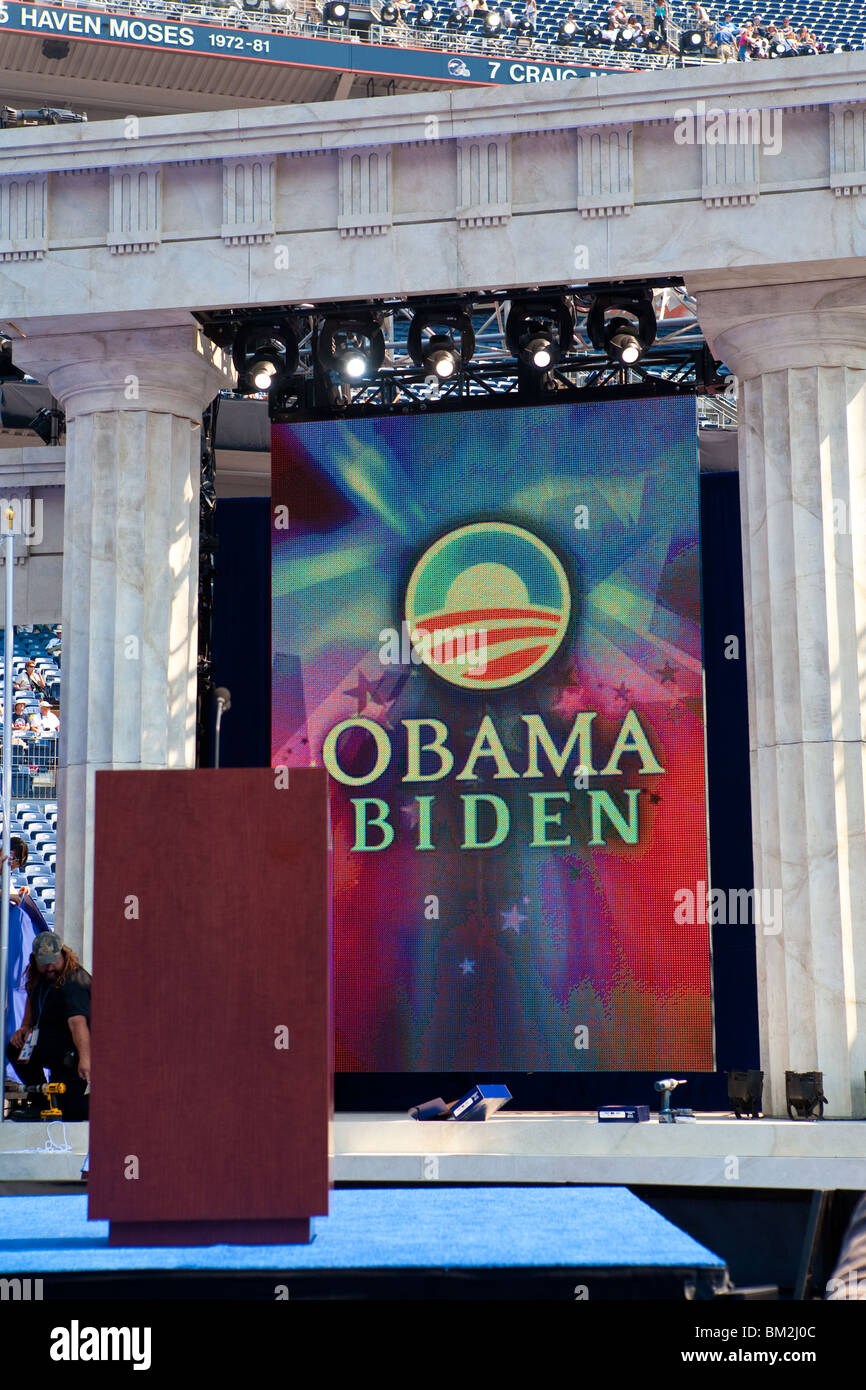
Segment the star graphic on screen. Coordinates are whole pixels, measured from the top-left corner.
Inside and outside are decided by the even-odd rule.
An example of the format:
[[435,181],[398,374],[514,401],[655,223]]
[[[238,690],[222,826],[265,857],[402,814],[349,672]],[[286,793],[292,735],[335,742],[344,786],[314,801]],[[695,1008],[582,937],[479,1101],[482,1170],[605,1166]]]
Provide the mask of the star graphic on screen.
[[572,879],[580,879],[582,874],[582,866],[579,860],[573,854],[565,860],[565,864],[568,869]]
[[357,674],[357,682],[355,686],[345,690],[344,694],[357,700],[357,712],[359,716],[377,687],[380,681],[369,681],[360,670]]
[[519,936],[519,927],[524,922],[525,918],[519,915],[515,904],[508,912],[501,912],[500,914],[503,920],[503,930],[512,930]]
[[386,705],[379,703],[371,698],[363,711],[364,717],[372,721],[377,722],[384,726],[387,722],[388,709]]
[[665,661],[663,668],[656,668],[656,673],[660,679],[660,684],[664,685],[667,681],[674,682],[679,668]]
[[464,960],[458,964],[463,975],[474,974],[475,961],[464,958]]
[[583,709],[585,701],[585,693],[581,685],[564,687],[560,697],[556,704],[552,706],[553,710],[567,718],[572,718]]
[[613,692],[617,699],[623,703],[627,703],[633,693],[625,684],[623,681],[619,686],[613,688]]

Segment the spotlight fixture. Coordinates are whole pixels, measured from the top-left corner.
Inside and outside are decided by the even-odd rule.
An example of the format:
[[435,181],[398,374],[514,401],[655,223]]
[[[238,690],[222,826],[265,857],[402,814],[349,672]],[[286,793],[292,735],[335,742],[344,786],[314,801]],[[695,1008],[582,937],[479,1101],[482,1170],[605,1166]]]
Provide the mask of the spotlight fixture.
[[587,332],[594,347],[606,353],[611,360],[625,366],[634,365],[655,340],[657,328],[652,303],[652,291],[646,288],[632,290],[599,292],[594,297],[587,319]]
[[753,1118],[760,1118],[762,1111],[762,1103],[764,1072],[759,1070],[752,1069],[748,1070],[729,1071],[727,1074],[728,1098],[736,1119],[741,1119],[744,1113]]
[[[471,361],[475,348],[475,333],[469,316],[460,304],[416,308],[410,323],[407,338],[407,348],[412,360],[428,374],[446,382]],[[424,338],[424,330],[433,330],[429,338]]]
[[324,22],[327,24],[337,24],[344,25],[348,23],[348,6],[344,0],[327,0],[322,11]]
[[790,1119],[822,1119],[823,1109],[827,1099],[823,1092],[823,1073],[818,1071],[801,1073],[786,1070],[786,1105]]
[[282,382],[295,371],[299,360],[298,341],[298,328],[288,317],[272,321],[250,320],[243,324],[236,334],[232,348],[232,359],[238,378],[237,391],[245,395],[268,392],[277,381]]
[[597,25],[588,25],[583,32],[582,41],[585,46],[596,47],[602,43],[602,29]]
[[451,31],[461,31],[467,29],[470,23],[470,14],[464,10],[456,9],[451,12],[446,22],[446,28]]
[[679,54],[696,56],[703,52],[705,45],[705,37],[703,31],[695,29],[681,31],[679,42]]
[[664,41],[661,35],[658,31],[652,30],[645,34],[644,45],[648,51],[658,51],[663,47]]
[[576,23],[572,18],[567,18],[560,24],[556,42],[561,45],[570,45],[576,41],[578,28]]
[[631,48],[637,35],[637,31],[635,27],[630,25],[626,25],[618,31],[614,46],[618,50]]
[[262,0],[242,0],[243,9],[249,11],[254,11],[260,9],[262,6]]
[[788,53],[787,45],[780,41],[774,41],[769,46],[769,58],[776,59],[786,57]]
[[373,313],[363,313],[358,315],[334,316],[326,318],[319,329],[317,349],[318,363],[324,370],[334,372],[346,382],[355,383],[374,378],[382,366],[385,356],[385,344],[379,316]]
[[506,341],[510,351],[522,363],[540,373],[548,371],[572,345],[574,334],[574,317],[572,305],[564,299],[527,298],[513,301],[505,325]]
[[396,5],[391,3],[387,3],[381,6],[379,21],[382,25],[389,26],[395,25],[399,19],[399,11]]
[[413,23],[416,28],[429,28],[434,24],[435,18],[435,13],[432,5],[428,3],[422,3],[416,9],[413,16]]
[[503,16],[500,10],[493,9],[488,11],[484,16],[483,25],[483,30],[486,35],[494,35],[499,33],[503,27]]

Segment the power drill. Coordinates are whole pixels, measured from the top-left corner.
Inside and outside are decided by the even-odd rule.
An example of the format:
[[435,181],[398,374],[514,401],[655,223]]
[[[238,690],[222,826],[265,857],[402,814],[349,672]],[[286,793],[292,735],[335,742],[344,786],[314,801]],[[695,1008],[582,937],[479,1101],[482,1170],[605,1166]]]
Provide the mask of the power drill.
[[686,1083],[685,1079],[679,1080],[670,1078],[654,1082],[654,1087],[657,1091],[662,1093],[662,1102],[659,1114],[659,1123],[675,1123],[678,1117],[692,1117],[694,1112],[690,1109],[672,1109],[670,1103],[672,1093],[675,1088]]
[[[44,1095],[48,1097],[65,1094],[66,1090],[66,1083],[56,1083],[52,1082],[39,1085],[28,1085],[24,1089],[27,1094],[33,1094]],[[49,1107],[40,1112],[40,1119],[47,1120],[62,1118],[62,1111],[49,1100]]]

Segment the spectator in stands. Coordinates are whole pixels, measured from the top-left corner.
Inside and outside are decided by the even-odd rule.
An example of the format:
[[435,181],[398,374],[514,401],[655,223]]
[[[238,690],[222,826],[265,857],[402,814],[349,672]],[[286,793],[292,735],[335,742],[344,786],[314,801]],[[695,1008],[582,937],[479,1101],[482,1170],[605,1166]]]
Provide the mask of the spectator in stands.
[[25,700],[16,698],[14,706],[13,729],[20,730],[25,730],[29,728],[29,719],[25,712]]
[[52,709],[48,701],[44,699],[39,703],[39,714],[42,733],[48,735],[59,733],[60,724],[58,716]]
[[47,689],[45,679],[41,672],[37,669],[34,660],[28,660],[25,664],[25,672],[30,685],[31,689],[38,694],[43,692]]
[[714,36],[720,62],[736,61],[737,55],[736,47],[737,39],[737,31],[730,13],[726,13],[723,17],[722,22]]
[[[36,934],[49,928],[42,914],[30,898],[30,890],[27,885],[10,892],[10,902],[22,908],[33,924]],[[19,836],[10,836],[10,874],[25,869],[29,856],[29,849],[24,839]],[[4,857],[0,851],[0,868]]]
[[709,15],[700,0],[694,0],[691,6],[694,17],[693,23],[695,28],[703,32],[705,38],[709,37],[710,24]]
[[603,38],[610,43],[615,42],[621,30],[627,22],[627,17],[621,7],[613,6],[608,11],[606,27],[602,31]]
[[753,23],[749,20],[745,25],[738,39],[738,61],[749,61],[757,56],[757,49]]
[[525,0],[524,13],[524,22],[528,27],[531,36],[535,36],[537,25],[537,0]]
[[782,22],[781,37],[786,44],[793,52],[797,52],[797,37],[791,21],[791,17],[785,17]]
[[[87,1087],[90,1081],[90,1001],[92,978],[69,947],[65,946],[57,933],[46,931],[35,936],[26,977],[27,1002],[23,1023],[13,1034],[6,1051],[7,1059],[25,1085],[43,1085],[45,1080],[44,1068],[48,1068],[52,1081],[65,1083],[66,1092],[56,1098],[65,1120],[85,1120],[88,1116]],[[34,1103],[26,1107],[22,1119],[37,1119],[45,1103],[37,1096]],[[38,1033],[30,1057],[22,1061],[20,1055],[28,1034],[37,1029]]]
[[797,38],[798,52],[816,54],[821,51],[821,46],[815,36],[804,23],[798,32]]
[[667,22],[668,14],[666,0],[656,0],[654,8],[654,31],[660,34],[662,40],[667,41]]
[[59,623],[56,628],[56,634],[47,640],[46,647],[46,651],[54,651],[60,647],[61,643],[61,626]]

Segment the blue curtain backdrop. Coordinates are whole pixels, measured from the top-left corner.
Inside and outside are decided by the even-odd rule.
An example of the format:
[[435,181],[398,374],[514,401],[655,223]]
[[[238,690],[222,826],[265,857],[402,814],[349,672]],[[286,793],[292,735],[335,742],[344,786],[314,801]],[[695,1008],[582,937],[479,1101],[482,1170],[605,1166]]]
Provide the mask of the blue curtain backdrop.
[[[733,471],[701,475],[702,573],[710,851],[713,888],[750,890],[753,886],[744,626],[738,476]],[[221,766],[268,766],[270,761],[271,603],[270,570],[270,498],[221,499],[215,508],[218,540],[212,649],[214,683],[230,688],[233,706],[222,721]],[[655,1073],[501,1075],[373,1074],[356,1073],[336,1077],[335,1097],[338,1108],[361,1110],[402,1109],[437,1095],[453,1100],[477,1080],[506,1081],[517,1108],[591,1109],[600,1104],[622,1101],[658,1102],[652,1084]],[[727,1109],[725,1070],[759,1066],[754,928],[719,924],[713,930],[714,1007],[718,1072],[710,1074],[692,1073],[676,1101],[700,1109]]]

